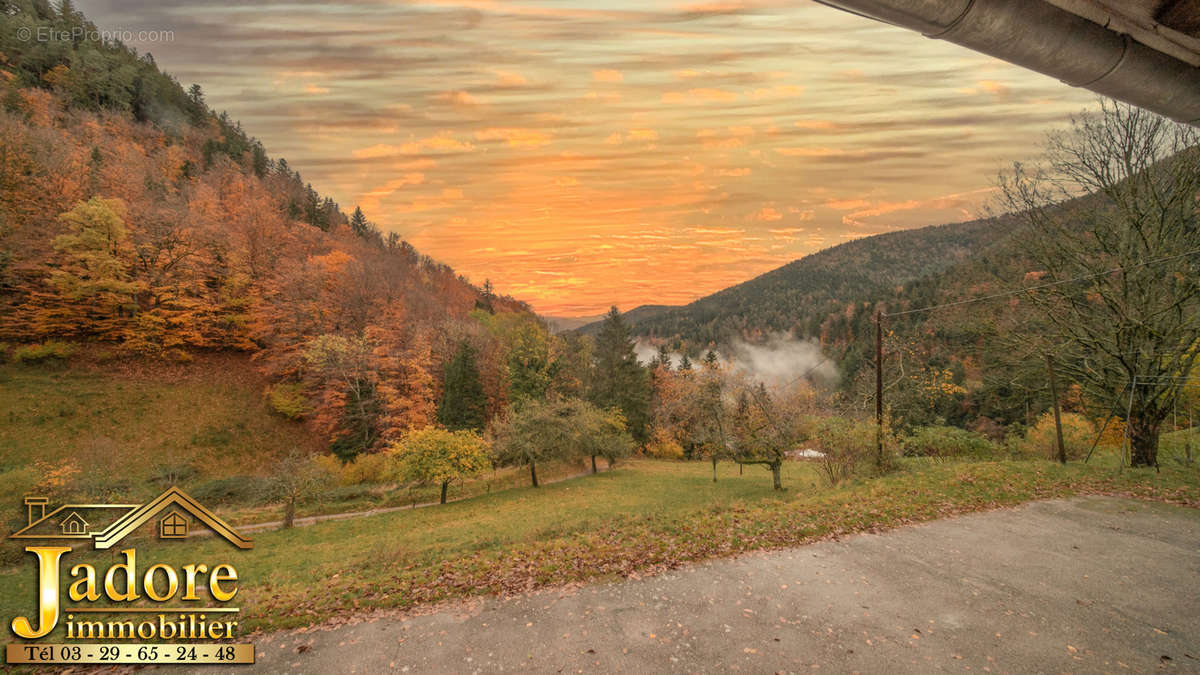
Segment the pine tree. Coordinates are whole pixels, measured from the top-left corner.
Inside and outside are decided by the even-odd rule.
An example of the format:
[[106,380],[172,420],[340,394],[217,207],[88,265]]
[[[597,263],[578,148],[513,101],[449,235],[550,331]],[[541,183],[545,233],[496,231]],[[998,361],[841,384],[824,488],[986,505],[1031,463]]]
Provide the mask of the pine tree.
[[365,237],[368,233],[370,229],[370,225],[366,219],[360,207],[356,207],[350,220],[350,227],[354,234],[360,237]]
[[650,384],[647,372],[638,362],[629,326],[616,307],[612,307],[603,324],[597,337],[594,357],[595,367],[591,396],[592,402],[603,408],[617,408],[624,413],[630,433],[640,443],[647,441],[647,426],[650,398]]
[[485,280],[480,296],[475,302],[475,308],[481,310],[485,311],[490,314],[495,314],[493,300],[495,297],[493,286],[490,280]]
[[486,397],[481,382],[474,348],[464,341],[446,366],[443,393],[437,412],[437,421],[449,430],[481,430],[485,424]]
[[672,360],[669,347],[665,344],[663,344],[658,347],[656,358],[656,363],[650,364],[653,366],[660,366],[668,371],[671,370]]
[[678,370],[682,372],[690,372],[692,369],[692,363],[690,359],[686,354],[682,354],[680,358],[680,364],[679,362]]

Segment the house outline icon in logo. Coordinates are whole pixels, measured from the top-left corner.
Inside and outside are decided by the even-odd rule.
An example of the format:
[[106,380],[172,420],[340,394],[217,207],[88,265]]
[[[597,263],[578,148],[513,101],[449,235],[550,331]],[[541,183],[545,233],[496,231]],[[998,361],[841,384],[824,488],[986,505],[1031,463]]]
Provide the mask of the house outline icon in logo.
[[[238,548],[247,549],[253,548],[252,540],[240,534],[219,517],[174,485],[154,499],[142,505],[116,504],[66,504],[46,514],[47,499],[43,497],[27,497],[24,502],[28,508],[28,526],[9,535],[10,539],[68,540],[91,539],[95,549],[110,549],[127,536],[148,522],[156,519],[156,530],[160,539],[181,539],[187,537],[193,521],[197,521]],[[35,507],[41,509],[35,519]]]
[[63,534],[77,535],[82,534],[86,534],[89,526],[89,523],[79,515],[78,511],[72,511],[59,523]]

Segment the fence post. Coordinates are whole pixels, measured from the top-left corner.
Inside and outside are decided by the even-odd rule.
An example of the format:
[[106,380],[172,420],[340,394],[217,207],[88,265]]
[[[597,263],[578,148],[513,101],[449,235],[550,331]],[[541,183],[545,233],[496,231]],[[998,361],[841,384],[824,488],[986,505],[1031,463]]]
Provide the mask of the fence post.
[[882,360],[883,356],[882,343],[882,321],[883,315],[882,311],[877,311],[875,319],[876,327],[875,362],[875,387],[876,423],[877,466],[882,467],[883,463],[883,391]]

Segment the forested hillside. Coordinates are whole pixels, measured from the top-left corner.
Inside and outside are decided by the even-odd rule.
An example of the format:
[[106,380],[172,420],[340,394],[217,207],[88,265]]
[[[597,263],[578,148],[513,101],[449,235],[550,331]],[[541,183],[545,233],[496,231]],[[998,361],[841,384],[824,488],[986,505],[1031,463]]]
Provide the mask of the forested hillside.
[[909,230],[856,240],[815,253],[743,283],[718,292],[681,307],[650,306],[637,308],[625,314],[639,335],[670,341],[679,341],[697,345],[718,344],[736,338],[754,339],[770,332],[789,331],[808,336],[821,336],[831,315],[840,313],[856,303],[885,297],[906,282],[948,268],[1003,237],[1008,232],[1003,222],[988,219]]
[[[350,454],[371,448],[399,431],[431,424],[441,385],[441,371],[464,334],[483,329],[451,326],[473,311],[529,313],[523,304],[477,289],[448,267],[421,255],[394,233],[382,235],[357,208],[350,217],[226,116],[208,108],[199,85],[186,89],[158,69],[151,57],[96,38],[91,25],[66,2],[58,10],[41,1],[8,3],[17,11],[0,13],[0,238],[0,348],[28,360],[62,357],[78,342],[102,343],[113,357],[186,361],[199,350],[247,351],[273,382],[274,406],[289,416],[309,419],[330,442]],[[506,397],[500,377],[485,378],[491,409],[497,409]],[[19,30],[70,38],[18,40]]]
[[[711,347],[722,348],[736,342],[764,342],[781,333],[797,338],[818,340],[825,356],[836,364],[846,405],[864,405],[873,399],[874,317],[877,311],[893,314],[945,302],[956,302],[1018,287],[1032,264],[1023,256],[1016,220],[1003,216],[960,223],[926,227],[856,240],[815,253],[746,282],[677,308],[638,308],[626,314],[634,333],[656,343],[672,345],[696,359]],[[890,317],[886,320],[888,401],[904,424],[946,423],[997,428],[1014,423],[1032,424],[1049,403],[1049,393],[1038,383],[1045,373],[1017,368],[1008,342],[995,339],[1004,326],[994,305],[969,305],[932,314],[918,313]],[[590,334],[594,325],[580,330]]]

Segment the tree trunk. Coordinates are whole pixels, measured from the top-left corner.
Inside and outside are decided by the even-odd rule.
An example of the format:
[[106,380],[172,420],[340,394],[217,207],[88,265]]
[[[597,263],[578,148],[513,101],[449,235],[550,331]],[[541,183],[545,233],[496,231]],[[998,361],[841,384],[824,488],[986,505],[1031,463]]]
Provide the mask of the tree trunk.
[[592,473],[595,474],[597,473],[597,469],[596,456],[592,454],[591,459]]
[[1057,390],[1053,360],[1048,354],[1046,357],[1053,407],[1054,420],[1055,424],[1057,458],[1061,463],[1065,465],[1067,460],[1062,430],[1059,400]]
[[711,459],[712,464],[713,476],[712,480],[715,484],[717,481],[717,457],[714,455]]
[[536,467],[535,462],[531,461],[530,466],[532,485],[535,488],[539,486],[536,471]]
[[447,493],[449,481],[444,481],[441,485],[440,504],[447,504]]
[[285,529],[289,529],[294,526],[295,512],[295,500],[288,500],[285,504],[285,510],[282,528]]
[[781,470],[782,462],[777,461],[770,464],[770,468],[772,473],[773,483],[773,488],[776,490],[782,490],[781,475]]
[[1144,467],[1157,466],[1157,448],[1160,429],[1160,422],[1134,415],[1128,422],[1131,453],[1131,467]]

